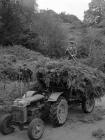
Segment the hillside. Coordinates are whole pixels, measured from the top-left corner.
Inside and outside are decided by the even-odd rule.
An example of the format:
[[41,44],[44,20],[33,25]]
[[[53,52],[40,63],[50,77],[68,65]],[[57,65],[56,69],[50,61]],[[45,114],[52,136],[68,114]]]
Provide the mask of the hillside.
[[0,69],[11,67],[12,69],[12,67],[14,68],[18,68],[18,66],[22,66],[23,64],[27,64],[27,66],[31,68],[32,63],[36,63],[38,61],[47,59],[49,58],[44,57],[44,56],[37,52],[32,51],[21,46],[15,46],[11,47],[3,48],[1,46],[0,51]]
[[[20,96],[27,90],[23,83],[21,83],[18,81],[11,81],[5,77],[3,77],[2,73],[3,71],[7,71],[8,73],[12,74],[18,71],[19,66],[22,66],[23,64],[27,64],[27,67],[31,69],[33,71],[33,75],[36,75],[34,74],[36,71],[36,63],[38,67],[38,64],[43,63],[47,60],[49,60],[49,58],[45,57],[42,55],[40,53],[29,50],[21,46],[15,46],[11,47],[5,48],[0,47],[0,103],[6,104],[9,103],[8,100],[12,100],[17,97]],[[34,79],[36,77],[33,77],[33,81]]]
[[63,23],[62,26],[64,29],[65,31],[66,29],[67,35],[67,42],[74,41],[72,42],[76,42],[80,41],[80,40],[83,35],[83,25],[81,24],[77,25],[79,26],[75,25],[75,21],[74,23]]

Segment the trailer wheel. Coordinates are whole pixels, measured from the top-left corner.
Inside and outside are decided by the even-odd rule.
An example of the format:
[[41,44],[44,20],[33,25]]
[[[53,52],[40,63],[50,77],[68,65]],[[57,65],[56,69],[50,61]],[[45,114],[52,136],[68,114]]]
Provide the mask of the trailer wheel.
[[84,112],[85,113],[91,113],[93,110],[95,106],[95,99],[93,98],[89,99],[86,99],[82,101],[82,109]]
[[65,122],[67,118],[68,112],[68,104],[65,98],[63,97],[59,97],[57,101],[52,104],[50,108],[50,112],[49,116],[51,121],[53,124],[53,125],[58,126],[63,125]]
[[7,135],[13,133],[15,129],[11,126],[12,118],[13,117],[9,114],[7,114],[3,115],[0,119],[0,130],[3,135]]
[[28,135],[30,139],[31,140],[37,140],[41,138],[44,132],[44,123],[40,118],[37,118],[33,119],[29,125],[28,130]]

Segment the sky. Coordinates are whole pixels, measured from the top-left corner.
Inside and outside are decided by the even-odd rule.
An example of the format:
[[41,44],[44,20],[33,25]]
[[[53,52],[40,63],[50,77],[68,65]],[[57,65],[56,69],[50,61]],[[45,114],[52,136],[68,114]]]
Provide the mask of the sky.
[[62,12],[66,12],[68,14],[72,14],[76,15],[79,19],[83,20],[84,11],[88,9],[88,3],[92,0],[37,0],[37,2],[40,10],[41,9],[51,9],[58,13]]

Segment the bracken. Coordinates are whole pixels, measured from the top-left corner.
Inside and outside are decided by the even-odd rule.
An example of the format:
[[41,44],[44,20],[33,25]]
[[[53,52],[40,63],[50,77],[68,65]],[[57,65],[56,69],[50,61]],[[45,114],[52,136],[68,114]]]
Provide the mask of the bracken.
[[79,97],[90,97],[99,98],[104,96],[105,86],[105,74],[100,71],[79,63],[67,60],[61,60],[63,61],[58,60],[60,61],[52,61],[46,62],[46,64],[40,66],[37,71],[36,75],[39,88],[38,86],[38,88],[43,90],[47,90],[51,92],[53,92],[64,91],[66,95],[66,91],[70,93],[75,92],[73,91],[77,92]]

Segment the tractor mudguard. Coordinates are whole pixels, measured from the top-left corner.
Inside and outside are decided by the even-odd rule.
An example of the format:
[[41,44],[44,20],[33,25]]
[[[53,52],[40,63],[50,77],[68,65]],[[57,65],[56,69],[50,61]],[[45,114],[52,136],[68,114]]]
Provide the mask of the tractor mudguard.
[[54,92],[56,93],[52,93],[49,98],[48,101],[53,102],[57,101],[57,100],[59,97],[60,96],[64,93],[62,92]]

